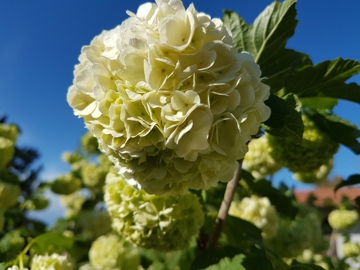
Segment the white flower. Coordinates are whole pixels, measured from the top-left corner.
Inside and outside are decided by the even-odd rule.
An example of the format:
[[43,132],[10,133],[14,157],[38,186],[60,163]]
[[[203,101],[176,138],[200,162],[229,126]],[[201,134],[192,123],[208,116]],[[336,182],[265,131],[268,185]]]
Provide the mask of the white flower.
[[110,235],[105,235],[98,238],[93,242],[89,251],[89,259],[92,265],[97,269],[137,270],[140,263],[140,258],[136,249],[127,243],[122,239],[118,236],[113,234],[108,234]]
[[272,205],[267,197],[258,197],[253,195],[250,197],[246,197],[239,201],[234,201],[232,202],[229,210],[229,214],[236,217],[246,220],[252,223],[262,231],[262,236],[268,239],[274,236],[278,228],[278,216],[276,212],[275,207]]
[[231,35],[219,19],[212,19],[207,15],[196,11],[192,4],[186,10],[180,0],[157,0],[156,4],[148,3],[140,6],[136,14],[129,12],[130,17],[119,26],[109,31],[104,31],[92,41],[90,45],[83,48],[79,59],[80,63],[75,67],[73,84],[68,91],[67,100],[77,116],[84,118],[86,126],[98,140],[100,149],[116,164],[119,173],[123,173],[128,182],[140,186],[148,192],[159,195],[166,193],[176,194],[184,193],[189,189],[207,189],[216,185],[218,181],[230,181],[236,168],[236,159],[241,159],[247,151],[247,143],[258,130],[260,124],[269,117],[270,109],[263,103],[269,97],[269,87],[261,82],[261,70],[248,53],[239,53],[233,48]]
[[55,254],[47,255],[49,254],[43,255],[36,255],[32,258],[31,263],[31,269],[34,270],[70,270],[74,269],[67,254],[62,255],[54,253]]

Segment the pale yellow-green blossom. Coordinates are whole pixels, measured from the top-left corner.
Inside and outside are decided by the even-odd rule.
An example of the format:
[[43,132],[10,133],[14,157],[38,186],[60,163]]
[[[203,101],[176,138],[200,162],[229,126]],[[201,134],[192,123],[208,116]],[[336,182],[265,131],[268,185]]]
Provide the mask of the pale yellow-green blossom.
[[344,257],[356,257],[360,256],[360,245],[359,243],[347,242],[343,244],[341,248],[341,252],[343,253]]
[[88,154],[92,155],[93,154],[98,154],[99,152],[97,138],[93,136],[91,132],[86,132],[81,138],[81,146],[84,151]]
[[136,249],[122,239],[118,236],[113,234],[108,234],[110,235],[105,235],[98,238],[93,242],[89,251],[89,258],[91,265],[95,267],[100,270],[137,270],[140,263],[140,257]]
[[256,178],[263,178],[268,175],[272,175],[283,167],[275,161],[269,154],[270,147],[268,143],[268,137],[269,136],[265,135],[259,138],[253,139],[249,144],[249,150],[246,154],[243,163],[243,167],[250,172]]
[[303,115],[304,131],[302,141],[298,146],[291,138],[287,137],[286,138],[268,135],[268,141],[270,148],[269,154],[280,164],[288,168],[293,172],[300,173],[307,173],[317,171],[324,164],[329,164],[329,162],[337,151],[340,144],[334,141],[326,134],[317,128],[314,122],[313,122],[307,117]]
[[138,246],[146,248],[152,248],[162,251],[168,251],[187,248],[192,237],[198,234],[201,227],[204,221],[204,216],[201,205],[198,200],[197,196],[189,192],[185,194],[176,196],[163,196],[149,195],[143,190],[135,190],[132,186],[128,185],[123,177],[113,172],[109,172],[106,180],[104,200],[108,207],[109,212],[113,222],[112,226],[114,230],[127,240]]
[[2,209],[6,209],[16,204],[21,191],[19,185],[8,183],[0,180],[0,210]]
[[359,218],[359,213],[355,210],[337,209],[329,213],[328,217],[328,221],[330,225],[333,229],[340,230],[349,230],[353,228],[356,224]]
[[66,217],[70,218],[76,216],[79,211],[80,211],[82,206],[86,199],[85,198],[79,191],[77,192],[75,192],[68,195],[61,195],[60,198],[61,204],[66,207]]
[[250,197],[246,197],[239,201],[234,201],[232,202],[229,210],[229,214],[236,217],[246,220],[252,223],[262,231],[262,236],[268,239],[274,236],[278,228],[278,216],[275,207],[272,205],[267,197],[260,197],[253,195]]
[[151,194],[184,194],[189,189],[207,189],[217,185],[218,181],[229,181],[237,167],[237,160],[243,158],[248,149],[247,144],[253,135],[258,132],[259,125],[269,117],[271,110],[263,103],[269,97],[269,87],[261,82],[261,72],[259,67],[247,52],[238,53],[232,46],[231,32],[224,26],[220,19],[212,19],[206,14],[197,12],[192,3],[186,10],[180,0],[157,0],[156,3],[147,3],[140,6],[136,14],[128,12],[130,17],[119,26],[109,31],[104,31],[93,39],[89,46],[83,47],[79,59],[79,64],[75,66],[73,85],[68,89],[67,100],[77,116],[84,118],[85,125],[98,140],[100,150],[113,161],[119,173],[123,174],[130,184],[139,186]]
[[8,268],[5,269],[9,270],[30,270],[27,268],[20,268],[19,266],[15,265],[12,266]]
[[70,173],[59,176],[56,180],[54,180],[51,184],[51,190],[55,193],[57,194],[68,195],[80,189],[81,187],[81,181],[78,177],[71,173]]
[[106,210],[82,210],[76,214],[76,226],[80,228],[82,236],[89,239],[94,239],[109,232],[111,228],[111,220],[109,214]]
[[13,124],[4,124],[0,123],[0,137],[6,138],[10,140],[15,143],[17,140],[19,134],[19,130],[17,126]]
[[73,270],[73,266],[67,254],[59,254],[53,253],[55,254],[47,255],[49,254],[41,255],[36,255],[32,258],[31,263],[31,270]]

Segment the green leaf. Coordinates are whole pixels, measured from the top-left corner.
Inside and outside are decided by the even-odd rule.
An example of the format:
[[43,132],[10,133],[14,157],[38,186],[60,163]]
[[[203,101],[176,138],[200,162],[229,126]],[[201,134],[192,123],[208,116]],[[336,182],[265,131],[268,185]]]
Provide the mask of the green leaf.
[[320,97],[311,97],[307,98],[300,98],[300,101],[302,105],[302,107],[306,107],[314,109],[326,110],[330,110],[334,108],[333,107],[337,105],[338,101],[338,100],[334,98]]
[[290,109],[289,109],[286,101],[273,94],[271,94],[268,99],[268,100],[265,101],[265,104],[271,109],[271,113],[270,117],[264,124],[272,128],[283,128],[285,124],[285,120],[286,118],[290,113]]
[[274,270],[272,264],[265,254],[253,254],[246,256],[246,257],[243,262],[243,267],[244,265],[245,269],[258,270]]
[[237,255],[233,258],[232,259],[227,257],[222,259],[221,259],[219,263],[215,265],[212,265],[206,268],[206,270],[247,270],[241,264],[244,259],[245,255],[241,254],[240,254],[238,255]]
[[360,174],[356,174],[349,176],[350,177],[346,180],[344,180],[335,186],[334,191],[335,192],[339,189],[346,186],[350,186],[360,184]]
[[284,86],[287,93],[293,93],[297,94],[299,98],[316,97],[323,97],[339,99],[343,99],[355,102],[360,103],[360,86],[355,83],[346,84],[345,82],[350,78],[360,72],[360,62],[353,60],[346,60],[339,58],[331,61],[325,61],[314,66],[310,66],[298,71],[296,75],[289,80],[286,81]]
[[289,49],[278,49],[273,55],[272,57],[260,63],[262,74],[265,77],[263,81],[265,84],[269,85],[272,93],[277,92],[282,89],[286,81],[292,78],[296,74],[297,70],[301,69],[307,66],[311,66],[312,62],[308,55]]
[[292,138],[295,143],[300,144],[302,139],[302,135],[304,131],[304,126],[302,120],[300,109],[301,104],[296,96],[297,95],[289,94],[282,98],[287,104],[288,108],[290,112],[288,116],[286,116],[284,126],[281,128],[277,128],[269,127],[265,125],[264,127],[266,131],[273,136],[288,137]]
[[325,112],[312,110],[306,111],[306,115],[315,123],[317,127],[325,133],[333,140],[348,147],[356,154],[360,154],[360,144],[357,140],[360,136],[360,130],[357,129],[357,127],[348,121],[337,116],[333,114]]
[[252,223],[242,219],[232,216],[228,216],[226,220],[225,225],[223,231],[222,239],[220,239],[220,242],[224,242],[228,245],[241,248],[243,247],[243,242],[247,240],[247,244],[256,244],[259,246],[263,246],[262,238],[261,234],[261,230]]
[[228,258],[232,258],[237,255],[242,253],[241,249],[228,246],[223,246],[225,247],[219,247],[202,251],[195,259],[192,263],[190,269],[191,270],[196,270],[203,269],[209,266],[216,264],[222,259],[227,257]]
[[73,243],[74,242],[72,238],[68,237],[67,237],[61,232],[48,232],[50,233],[45,233],[38,236],[31,241],[28,245],[32,249],[34,253],[39,254],[44,254],[50,251],[55,250],[61,250],[65,249],[68,250],[72,247]]

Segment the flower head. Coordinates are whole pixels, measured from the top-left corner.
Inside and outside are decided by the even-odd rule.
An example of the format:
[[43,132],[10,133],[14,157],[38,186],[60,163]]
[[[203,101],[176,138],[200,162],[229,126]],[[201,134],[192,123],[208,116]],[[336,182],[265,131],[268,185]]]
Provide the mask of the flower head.
[[198,233],[204,221],[204,215],[202,211],[202,207],[198,200],[197,196],[191,193],[176,196],[163,196],[149,195],[143,190],[135,190],[132,186],[128,185],[123,177],[112,172],[107,175],[104,199],[113,222],[113,229],[127,240],[139,246],[146,248],[153,248],[162,251],[169,251],[179,249],[183,249],[187,247],[192,237]]
[[252,223],[262,231],[262,237],[269,239],[275,235],[278,227],[278,216],[274,206],[272,206],[268,198],[264,197],[261,198],[254,195],[250,197],[246,197],[239,201],[234,201],[232,202],[229,210],[229,214],[240,218],[248,221]]
[[96,267],[96,269],[106,269],[129,270],[137,270],[140,263],[140,258],[138,253],[136,249],[127,243],[121,238],[119,236],[112,234],[108,234],[110,235],[105,235],[98,238],[93,242],[89,251],[89,259],[92,266]]
[[148,192],[158,195],[168,193],[176,194],[185,193],[189,189],[207,189],[216,185],[218,181],[230,181],[237,166],[236,160],[242,158],[247,150],[247,143],[258,130],[259,124],[269,117],[270,111],[263,101],[269,97],[269,87],[261,82],[261,73],[259,67],[248,53],[239,53],[233,48],[231,35],[219,19],[212,19],[207,15],[196,11],[192,4],[186,10],[180,0],[157,0],[156,4],[148,3],[141,5],[136,14],[129,12],[130,17],[119,26],[109,31],[104,31],[92,41],[90,45],[83,48],[79,59],[80,63],[75,67],[73,85],[68,89],[67,100],[77,116],[84,118],[86,126],[98,140],[100,150],[110,157],[117,167],[118,172],[124,175],[128,182],[140,186]]
[[6,209],[16,204],[21,191],[19,185],[4,182],[0,180],[0,210],[2,209]]
[[333,229],[340,230],[349,230],[353,228],[356,224],[359,218],[359,213],[355,210],[337,209],[339,210],[334,210],[330,213],[328,217],[328,221],[330,225]]
[[70,258],[65,254],[62,255],[54,253],[55,254],[47,255],[49,254],[43,255],[36,255],[32,258],[31,263],[31,269],[34,270],[72,270],[73,268],[71,261],[70,263]]

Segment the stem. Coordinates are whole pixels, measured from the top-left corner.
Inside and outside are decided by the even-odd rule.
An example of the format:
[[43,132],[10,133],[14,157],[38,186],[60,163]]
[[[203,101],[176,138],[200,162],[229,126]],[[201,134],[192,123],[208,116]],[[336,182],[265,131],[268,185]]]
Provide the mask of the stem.
[[242,165],[243,159],[242,159],[238,161],[238,168],[234,174],[234,175],[233,179],[229,182],[228,182],[224,196],[221,206],[219,210],[218,216],[216,220],[216,224],[213,235],[208,244],[208,248],[211,248],[216,247],[222,231],[227,217],[230,206],[232,200],[237,186],[238,186],[240,178],[242,167]]

